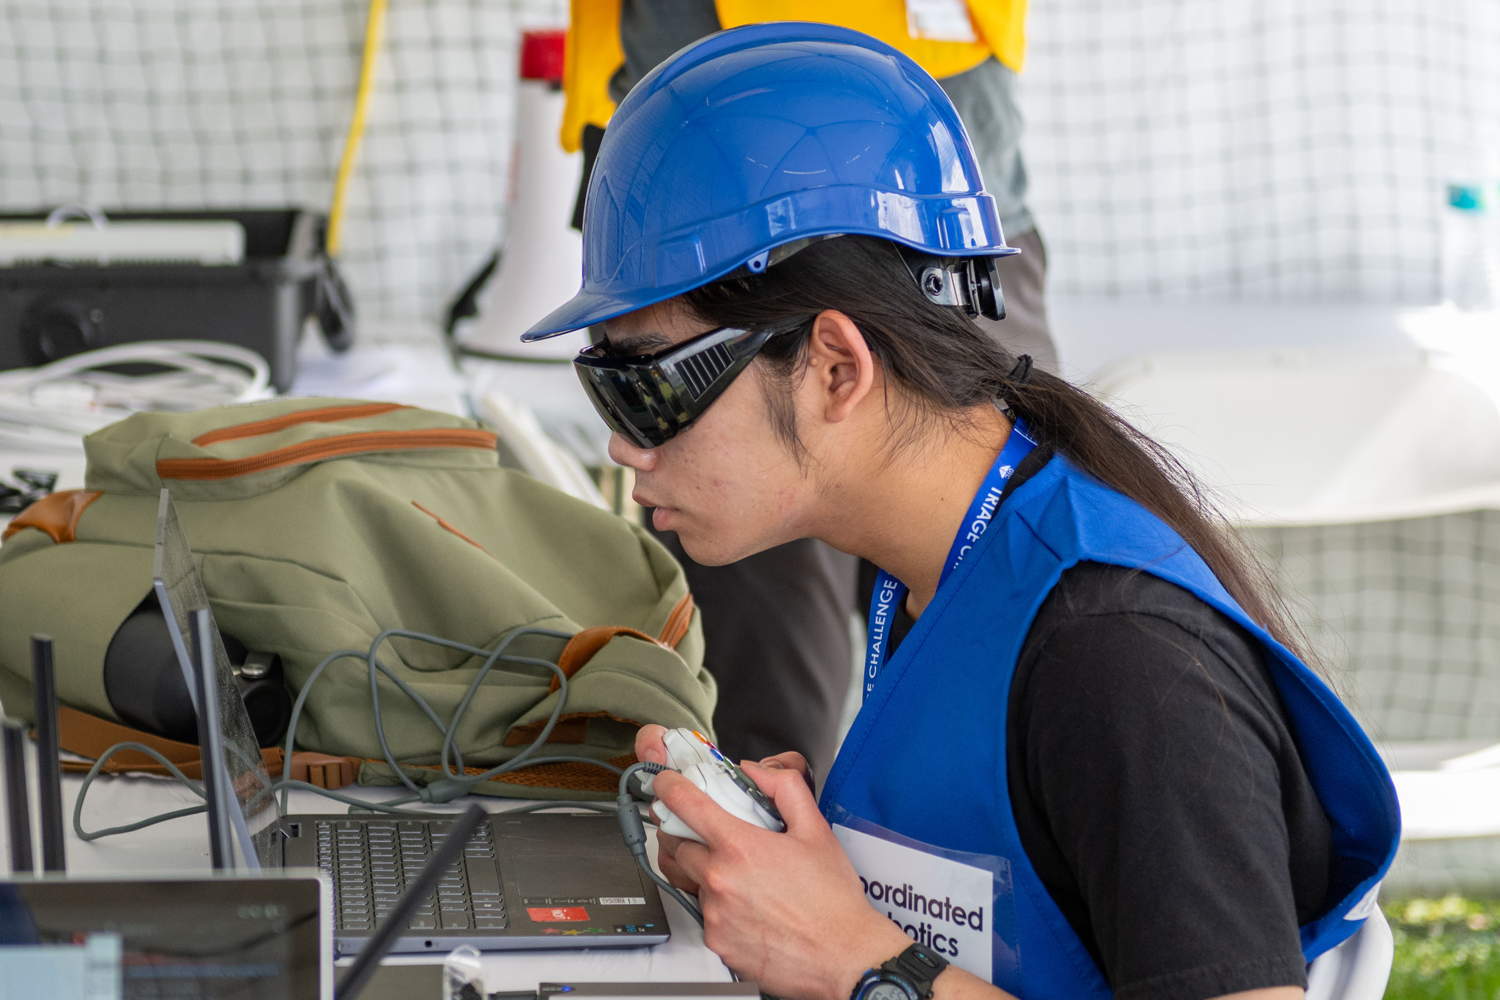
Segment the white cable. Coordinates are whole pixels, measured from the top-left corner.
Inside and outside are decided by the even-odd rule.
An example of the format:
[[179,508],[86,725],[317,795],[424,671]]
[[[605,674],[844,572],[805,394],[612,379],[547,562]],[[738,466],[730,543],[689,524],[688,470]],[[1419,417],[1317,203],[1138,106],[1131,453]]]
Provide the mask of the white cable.
[[[27,445],[78,447],[80,437],[139,410],[185,411],[264,398],[270,395],[270,366],[260,354],[238,345],[199,340],[165,340],[116,345],[72,355],[39,367],[0,372],[0,439],[15,439]],[[166,369],[141,375],[127,375],[97,369],[128,363],[146,363]]]
[[103,211],[89,205],[73,203],[68,203],[59,206],[51,211],[45,218],[45,225],[49,228],[58,226],[71,217],[82,217],[89,220],[93,228],[100,229],[105,227],[107,220]]
[[[122,344],[74,354],[35,368],[0,372],[0,391],[23,389],[88,372],[92,369],[132,362],[147,362],[203,375],[217,386],[234,391],[234,400],[219,398],[219,402],[239,401],[262,397],[269,386],[269,365],[258,353],[236,345],[218,342],[193,340],[165,340]],[[163,375],[122,376],[105,372],[96,372],[90,377],[102,383],[111,381],[148,390]],[[160,408],[175,408],[171,396],[159,398],[143,391],[139,398]]]

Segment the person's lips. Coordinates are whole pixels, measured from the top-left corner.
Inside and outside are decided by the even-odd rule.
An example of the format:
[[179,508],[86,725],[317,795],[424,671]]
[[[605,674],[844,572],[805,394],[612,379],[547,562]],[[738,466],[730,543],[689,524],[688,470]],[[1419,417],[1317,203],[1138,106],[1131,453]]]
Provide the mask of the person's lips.
[[678,513],[677,509],[658,506],[652,510],[652,526],[659,532],[674,530],[671,525]]
[[659,531],[671,530],[664,526],[672,521],[677,513],[676,509],[662,504],[653,496],[638,489],[632,493],[632,498],[637,505],[652,510],[651,518],[653,527]]

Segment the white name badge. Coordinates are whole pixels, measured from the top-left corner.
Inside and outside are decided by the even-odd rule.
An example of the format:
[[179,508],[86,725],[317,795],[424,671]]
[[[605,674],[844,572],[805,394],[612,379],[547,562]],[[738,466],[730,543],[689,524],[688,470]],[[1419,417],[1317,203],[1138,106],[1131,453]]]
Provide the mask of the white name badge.
[[908,32],[912,37],[937,41],[974,42],[978,40],[964,0],[906,0]]
[[982,868],[836,823],[832,828],[856,870],[873,907],[893,920],[914,940],[940,954],[951,963],[989,982],[992,976],[996,888],[995,874]]

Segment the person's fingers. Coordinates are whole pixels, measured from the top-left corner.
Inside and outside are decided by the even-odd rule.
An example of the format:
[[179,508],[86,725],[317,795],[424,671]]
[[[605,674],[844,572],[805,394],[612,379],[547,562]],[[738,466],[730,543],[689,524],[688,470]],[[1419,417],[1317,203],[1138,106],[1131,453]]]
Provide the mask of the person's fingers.
[[681,839],[658,833],[658,848],[657,863],[661,874],[670,883],[680,889],[695,894],[699,891],[699,883],[684,872],[676,857],[677,852],[684,843]]
[[[793,770],[798,772],[802,775],[810,790],[813,790],[813,779],[808,761],[799,751],[786,751],[764,758],[757,762],[765,768]],[[742,761],[741,768],[746,763]]]
[[674,854],[672,863],[681,883],[667,875],[666,868],[663,868],[663,875],[680,888],[701,895],[706,870],[710,862],[710,852],[705,846],[694,841],[683,841],[678,851]]
[[731,839],[744,827],[750,825],[724,809],[707,794],[677,771],[666,771],[656,776],[653,791],[658,800],[710,847],[722,840]]
[[767,767],[792,769],[806,774],[810,769],[808,762],[803,754],[794,750],[789,750],[763,758],[755,762]]
[[818,808],[808,781],[802,773],[788,768],[770,767],[750,762],[743,770],[772,799],[789,832],[795,832],[805,829],[827,829],[827,824]]
[[666,765],[668,759],[663,739],[667,731],[665,727],[654,724],[647,724],[639,729],[636,735],[634,747],[636,757],[639,761]]
[[676,859],[676,855],[662,855],[657,857],[657,864],[661,869],[661,876],[682,891],[697,895],[697,880],[682,871],[682,864]]

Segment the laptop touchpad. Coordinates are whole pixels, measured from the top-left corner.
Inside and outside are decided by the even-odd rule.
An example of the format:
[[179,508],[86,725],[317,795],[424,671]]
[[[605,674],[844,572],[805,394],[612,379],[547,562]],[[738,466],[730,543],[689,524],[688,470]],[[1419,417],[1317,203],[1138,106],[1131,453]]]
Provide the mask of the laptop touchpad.
[[589,857],[563,859],[554,854],[543,858],[518,855],[514,860],[516,883],[522,897],[567,897],[590,898],[618,896],[640,896],[641,887],[635,867],[624,869],[617,859]]
[[534,815],[529,827],[507,823],[500,815],[495,817],[496,830],[502,831],[505,856],[502,866],[514,880],[522,897],[563,897],[592,898],[616,896],[633,897],[641,895],[641,874],[623,843],[616,820],[611,816],[595,815]]

